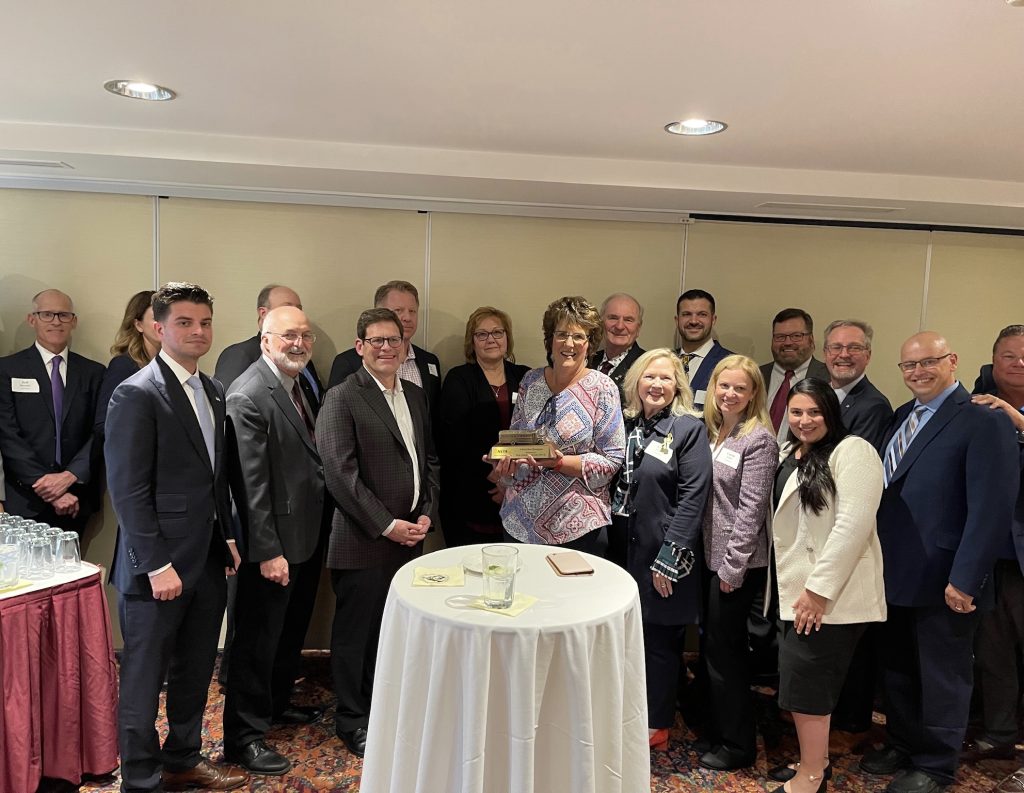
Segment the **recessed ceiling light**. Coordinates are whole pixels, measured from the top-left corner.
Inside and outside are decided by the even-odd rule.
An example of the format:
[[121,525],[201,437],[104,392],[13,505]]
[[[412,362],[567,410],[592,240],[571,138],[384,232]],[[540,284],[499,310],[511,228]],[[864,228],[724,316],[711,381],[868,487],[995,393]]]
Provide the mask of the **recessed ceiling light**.
[[694,118],[673,122],[663,127],[666,131],[673,134],[691,136],[704,136],[719,133],[727,128],[727,124],[720,121]]
[[108,81],[104,84],[104,88],[111,93],[130,98],[154,101],[167,101],[172,100],[177,96],[173,90],[162,86],[139,81],[121,79]]

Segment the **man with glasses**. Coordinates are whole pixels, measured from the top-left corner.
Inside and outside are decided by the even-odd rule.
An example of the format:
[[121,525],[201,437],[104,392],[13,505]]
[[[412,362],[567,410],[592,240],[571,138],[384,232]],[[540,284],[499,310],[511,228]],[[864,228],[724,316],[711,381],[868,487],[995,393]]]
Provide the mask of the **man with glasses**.
[[643,308],[636,299],[626,293],[616,293],[607,297],[602,304],[600,313],[604,329],[604,348],[593,353],[589,362],[589,368],[597,370],[610,377],[619,388],[621,398],[624,406],[625,399],[622,393],[622,383],[630,367],[645,351],[636,343],[643,321]]
[[322,558],[317,551],[325,524],[325,495],[323,466],[315,443],[313,408],[299,385],[317,339],[305,314],[298,308],[282,306],[265,314],[261,335],[262,354],[232,385],[227,394],[228,435],[234,443],[240,480],[233,489],[243,537],[235,614],[235,632],[227,681],[224,715],[224,757],[256,774],[282,775],[292,767],[289,760],[265,744],[264,737],[273,722],[308,723],[321,716],[321,709],[290,704],[290,695],[300,667],[302,647],[316,597]]
[[363,311],[358,320],[355,350],[363,366],[327,393],[316,430],[317,445],[323,460],[327,488],[335,503],[327,559],[337,603],[331,639],[331,662],[337,701],[335,731],[353,755],[364,755],[378,637],[390,580],[399,567],[421,553],[423,540],[436,517],[439,469],[431,435],[426,397],[422,388],[398,375],[405,342],[404,326],[396,313],[383,307]]
[[899,367],[914,398],[897,409],[883,446],[884,490],[878,512],[878,534],[882,548],[888,617],[881,636],[888,739],[885,745],[864,755],[860,768],[871,774],[897,774],[889,784],[888,793],[933,793],[953,783],[966,729],[972,689],[973,642],[981,611],[991,609],[994,601],[993,566],[1011,523],[1019,485],[1018,434],[1005,412],[974,403],[955,377],[958,358],[941,335],[924,331],[909,338],[901,347]]
[[761,365],[762,375],[766,383],[770,417],[780,443],[788,437],[789,427],[785,418],[788,395],[792,385],[809,376],[828,382],[830,378],[828,370],[824,364],[812,356],[815,348],[812,317],[805,311],[799,308],[785,308],[773,318],[771,349],[774,362]]
[[825,330],[823,348],[826,367],[828,371],[831,385],[840,401],[844,426],[853,434],[865,439],[880,451],[884,437],[892,418],[893,412],[890,402],[870,381],[866,375],[866,368],[871,359],[873,329],[865,322],[854,319],[833,321]]
[[715,299],[709,292],[699,289],[690,289],[681,294],[677,301],[676,323],[681,342],[679,353],[693,393],[694,405],[697,410],[702,410],[706,397],[706,389],[712,373],[717,363],[732,353],[711,336],[717,320]]
[[6,481],[5,508],[11,513],[59,527],[79,531],[99,505],[97,466],[100,450],[93,448],[93,432],[97,401],[105,367],[68,349],[78,321],[71,298],[57,289],[47,289],[36,295],[27,320],[37,336],[32,346],[0,360],[0,449]]

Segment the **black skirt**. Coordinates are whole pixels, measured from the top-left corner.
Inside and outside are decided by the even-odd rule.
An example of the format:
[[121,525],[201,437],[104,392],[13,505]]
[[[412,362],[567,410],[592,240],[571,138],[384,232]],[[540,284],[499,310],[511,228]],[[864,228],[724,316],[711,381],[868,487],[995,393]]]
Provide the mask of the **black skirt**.
[[778,704],[781,709],[808,715],[828,715],[832,713],[839,698],[855,648],[866,627],[865,623],[843,624],[822,624],[820,631],[812,630],[809,635],[796,633],[793,621],[781,621],[779,647],[779,689]]

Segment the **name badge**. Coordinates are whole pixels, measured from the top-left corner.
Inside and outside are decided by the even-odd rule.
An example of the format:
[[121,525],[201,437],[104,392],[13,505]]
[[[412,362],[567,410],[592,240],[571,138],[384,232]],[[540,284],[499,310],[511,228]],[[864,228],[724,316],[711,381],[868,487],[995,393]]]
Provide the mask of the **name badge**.
[[429,374],[435,377],[439,377],[437,365],[429,362],[427,366]]
[[40,393],[40,386],[37,380],[30,378],[11,378],[11,390],[15,393]]
[[670,444],[666,445],[663,441],[653,439],[645,449],[645,455],[652,457],[666,464],[670,463],[673,456],[672,450]]
[[741,460],[740,454],[734,450],[723,448],[716,457],[716,462],[721,462],[733,469],[737,469]]
[[695,404],[699,405],[703,405],[706,401],[706,390],[696,390],[693,395],[693,400]]
[[515,405],[517,401],[518,397],[518,392],[514,390],[511,394],[511,401],[513,405]]

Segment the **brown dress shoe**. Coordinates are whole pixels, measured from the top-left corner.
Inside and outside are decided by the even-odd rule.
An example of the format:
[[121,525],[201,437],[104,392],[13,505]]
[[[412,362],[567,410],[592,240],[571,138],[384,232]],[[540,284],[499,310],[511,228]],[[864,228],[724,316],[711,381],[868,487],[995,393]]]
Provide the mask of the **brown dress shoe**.
[[1024,769],[1019,769],[1012,774],[1004,779],[993,789],[993,793],[1024,793]]
[[249,774],[239,767],[227,764],[215,765],[205,758],[201,758],[199,763],[194,767],[186,771],[175,772],[164,769],[162,773],[164,791],[183,791],[191,789],[230,790],[240,787],[249,781]]

